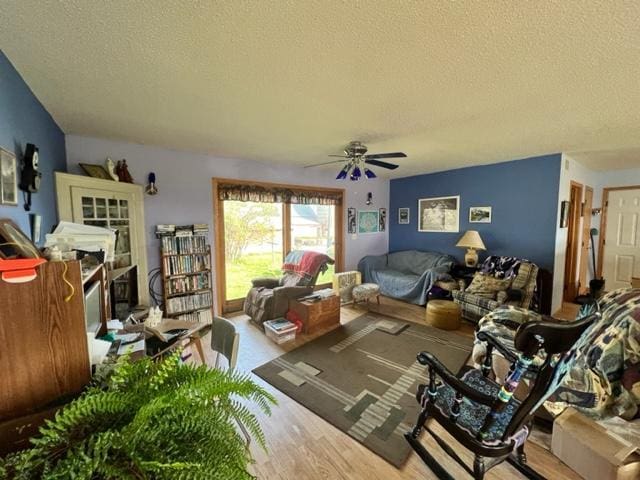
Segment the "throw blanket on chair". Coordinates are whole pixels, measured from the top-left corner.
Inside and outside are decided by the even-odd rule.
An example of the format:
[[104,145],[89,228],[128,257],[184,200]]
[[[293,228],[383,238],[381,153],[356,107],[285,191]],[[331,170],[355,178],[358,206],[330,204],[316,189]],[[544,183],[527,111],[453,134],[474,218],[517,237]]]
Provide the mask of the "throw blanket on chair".
[[318,272],[323,273],[328,269],[327,263],[334,263],[331,258],[324,254],[312,251],[306,251],[294,250],[287,254],[282,269],[285,274],[292,274],[303,280],[307,283],[312,281]]
[[508,279],[516,276],[521,263],[526,260],[514,257],[492,255],[486,258],[482,264],[480,270],[483,275],[490,275],[502,279]]

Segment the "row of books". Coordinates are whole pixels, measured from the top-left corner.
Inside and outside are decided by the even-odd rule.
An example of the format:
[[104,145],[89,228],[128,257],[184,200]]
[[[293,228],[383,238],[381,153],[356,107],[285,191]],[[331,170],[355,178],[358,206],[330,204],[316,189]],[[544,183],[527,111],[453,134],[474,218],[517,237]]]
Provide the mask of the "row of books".
[[207,253],[203,255],[199,254],[169,257],[163,257],[164,268],[165,270],[165,275],[170,275],[190,273],[198,272],[210,269],[210,257]]
[[174,237],[166,236],[161,238],[162,250],[163,254],[180,254],[203,253],[207,253],[207,237],[202,236],[182,237]]
[[192,292],[197,290],[201,290],[210,288],[209,274],[207,271],[199,274],[172,278],[167,279],[167,293],[170,295]]
[[205,292],[202,293],[167,299],[166,306],[167,314],[170,315],[174,313],[183,312],[210,307],[212,306],[212,292]]
[[156,227],[156,236],[160,237],[167,236],[176,236],[180,237],[197,236],[205,236],[209,233],[209,228],[208,224],[198,224],[178,226],[174,224],[158,224]]
[[175,318],[192,322],[204,323],[211,324],[212,322],[212,312],[210,308],[208,309],[198,310],[191,312],[181,314],[175,317]]

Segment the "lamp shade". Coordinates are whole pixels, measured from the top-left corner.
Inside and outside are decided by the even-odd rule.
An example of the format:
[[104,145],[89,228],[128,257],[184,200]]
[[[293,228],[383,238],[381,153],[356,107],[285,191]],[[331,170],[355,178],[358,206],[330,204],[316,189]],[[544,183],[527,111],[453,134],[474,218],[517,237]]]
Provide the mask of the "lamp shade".
[[461,238],[457,243],[456,246],[461,247],[470,248],[478,250],[487,250],[478,232],[474,230],[467,230]]

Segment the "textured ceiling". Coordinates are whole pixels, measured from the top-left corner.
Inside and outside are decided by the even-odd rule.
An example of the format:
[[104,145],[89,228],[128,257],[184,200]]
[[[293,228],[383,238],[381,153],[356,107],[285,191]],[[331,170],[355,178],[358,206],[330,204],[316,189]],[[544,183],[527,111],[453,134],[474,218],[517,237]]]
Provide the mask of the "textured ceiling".
[[[475,1],[444,2],[304,0],[202,2],[178,1],[0,0],[0,46],[66,133],[97,136],[218,155],[300,165],[322,161],[328,153],[338,153],[349,140],[366,141],[371,152],[404,150],[409,156],[392,175],[400,176],[555,152],[581,152],[592,167],[604,169],[640,166],[640,157],[627,154],[640,146],[640,2],[567,0],[551,2]],[[626,152],[623,160],[614,156],[617,149]],[[607,152],[590,158],[590,151]]]

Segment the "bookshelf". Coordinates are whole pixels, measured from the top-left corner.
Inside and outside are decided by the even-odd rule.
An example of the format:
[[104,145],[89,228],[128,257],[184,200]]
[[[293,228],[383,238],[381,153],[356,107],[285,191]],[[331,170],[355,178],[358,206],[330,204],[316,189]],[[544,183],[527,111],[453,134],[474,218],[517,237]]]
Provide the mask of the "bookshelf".
[[[160,235],[161,247],[161,267],[163,283],[164,310],[166,317],[208,323],[212,323],[213,307],[213,300],[211,268],[211,253],[206,234],[200,234],[182,235],[173,233]],[[183,228],[175,232],[185,232]]]

